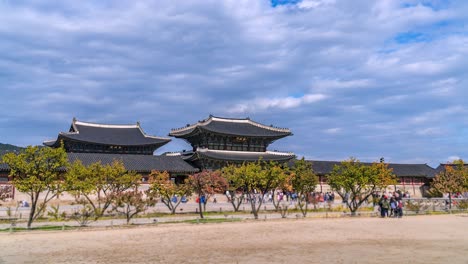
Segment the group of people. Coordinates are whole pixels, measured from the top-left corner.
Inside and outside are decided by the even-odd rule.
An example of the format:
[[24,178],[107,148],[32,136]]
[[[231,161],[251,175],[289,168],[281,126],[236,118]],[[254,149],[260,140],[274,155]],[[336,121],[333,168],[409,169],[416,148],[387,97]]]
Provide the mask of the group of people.
[[[269,203],[273,202],[273,200],[281,202],[282,201],[291,202],[289,203],[297,202],[298,198],[298,194],[294,191],[287,191],[277,190],[275,191],[270,191],[266,193],[262,196],[261,194],[257,193],[251,197],[245,196],[243,201],[246,203],[250,203],[250,199],[254,199],[259,202],[265,203]],[[335,193],[331,192],[312,192],[308,197],[308,203],[318,204],[319,203],[333,203],[335,200]],[[231,191],[227,190],[225,194],[229,202],[231,202]]]
[[327,193],[319,192],[312,192],[311,194],[308,202],[311,203],[333,203],[335,199],[335,194],[332,192],[325,192]]
[[404,203],[402,199],[404,197],[401,191],[397,190],[397,191],[392,193],[386,194],[382,194],[378,203],[380,212],[382,218],[389,217],[396,217],[401,218],[403,215],[403,211]]

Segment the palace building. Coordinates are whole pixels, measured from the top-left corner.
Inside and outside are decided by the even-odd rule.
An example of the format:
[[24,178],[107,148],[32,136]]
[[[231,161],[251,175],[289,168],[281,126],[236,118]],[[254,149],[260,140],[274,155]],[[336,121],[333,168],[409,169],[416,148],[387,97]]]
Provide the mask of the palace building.
[[70,127],[69,132],[60,132],[56,140],[46,141],[43,144],[50,147],[59,147],[62,141],[66,151],[76,153],[99,153],[128,154],[153,155],[155,150],[171,141],[171,138],[167,138],[145,135],[138,121],[135,125],[113,125],[92,123],[79,121],[74,118]]
[[[403,191],[407,191],[412,195],[419,197],[423,196],[427,193],[431,179],[435,177],[436,171],[431,167],[426,164],[408,164],[388,163],[388,167],[397,177],[399,181],[397,185],[393,186],[388,186],[392,189],[398,189]],[[334,167],[334,166],[342,164],[338,161],[330,161],[308,160],[311,163],[312,169],[319,179],[319,185],[316,190],[322,192],[331,191],[330,187],[327,182],[327,175],[331,173]],[[372,165],[372,163],[361,162],[364,165]]]
[[173,176],[176,181],[182,176],[199,171],[197,168],[186,162],[181,157],[171,156],[154,156],[155,150],[171,141],[172,139],[168,138],[146,135],[138,122],[133,125],[117,125],[101,124],[79,121],[74,118],[68,132],[60,132],[55,140],[45,141],[43,144],[50,147],[58,147],[63,143],[70,162],[80,160],[85,166],[97,162],[104,164],[110,164],[114,161],[121,161],[128,170],[135,171],[143,175],[143,179],[147,179],[147,175],[153,170],[163,171],[167,171]]
[[184,139],[192,146],[192,150],[178,153],[167,153],[166,156],[181,156],[187,161],[201,169],[219,169],[229,163],[242,163],[248,161],[256,161],[260,159],[267,161],[287,162],[295,157],[293,153],[269,151],[268,146],[276,140],[292,135],[290,129],[264,125],[246,118],[242,119],[215,117],[211,115],[207,119],[199,121],[197,123],[180,128],[171,130],[168,136]]
[[[245,162],[254,162],[258,160],[284,162],[292,166],[295,158],[293,153],[268,150],[269,145],[275,141],[293,135],[288,128],[279,128],[272,125],[265,125],[254,121],[249,118],[229,118],[217,117],[210,115],[208,118],[181,128],[171,130],[169,136],[185,140],[191,145],[191,150],[169,153],[157,156],[153,153],[160,147],[170,142],[170,138],[147,135],[138,123],[130,125],[116,125],[102,124],[79,121],[74,118],[68,132],[60,132],[56,139],[43,142],[45,146],[56,148],[63,144],[70,162],[80,160],[85,166],[97,162],[104,164],[110,164],[114,161],[121,161],[127,169],[140,173],[143,180],[147,180],[149,173],[153,170],[169,172],[174,182],[182,182],[189,175],[204,169],[219,169],[228,164],[239,164]],[[444,168],[441,164],[436,170],[425,164],[400,164],[388,163],[389,167],[400,181],[394,188],[407,191],[417,197],[424,196],[433,177]],[[327,182],[327,175],[332,171],[334,166],[341,163],[337,161],[327,161],[309,160],[315,173],[319,176],[319,184],[316,189],[323,192],[331,190]],[[0,163],[0,181],[8,184],[10,171],[7,165]]]

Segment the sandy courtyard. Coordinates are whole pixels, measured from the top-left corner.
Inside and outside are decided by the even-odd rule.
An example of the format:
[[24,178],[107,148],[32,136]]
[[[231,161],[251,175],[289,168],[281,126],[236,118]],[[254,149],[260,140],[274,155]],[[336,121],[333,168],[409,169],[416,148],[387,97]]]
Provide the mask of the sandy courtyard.
[[97,230],[54,232],[56,231],[30,233],[0,234],[0,263],[295,263],[447,263],[468,263],[468,216],[428,216],[408,217],[401,219],[382,219],[376,218],[283,220],[239,222],[215,224],[169,224],[154,226]]

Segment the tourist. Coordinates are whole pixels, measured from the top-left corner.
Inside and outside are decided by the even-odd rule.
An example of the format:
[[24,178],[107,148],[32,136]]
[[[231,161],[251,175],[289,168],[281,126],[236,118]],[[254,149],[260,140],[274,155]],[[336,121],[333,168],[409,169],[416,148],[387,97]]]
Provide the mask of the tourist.
[[379,204],[381,209],[381,217],[388,217],[388,211],[390,207],[390,204],[388,200],[387,196],[384,195]]
[[403,202],[401,199],[397,201],[397,214],[398,218],[402,218],[403,214]]
[[390,207],[391,209],[389,218],[390,217],[397,217],[397,203],[394,197],[392,196],[390,200]]

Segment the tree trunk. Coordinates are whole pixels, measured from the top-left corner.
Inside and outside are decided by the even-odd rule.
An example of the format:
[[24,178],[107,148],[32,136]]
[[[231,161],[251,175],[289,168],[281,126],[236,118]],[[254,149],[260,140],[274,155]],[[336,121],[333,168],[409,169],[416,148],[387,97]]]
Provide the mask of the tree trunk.
[[256,203],[256,196],[254,199],[250,193],[249,196],[248,195],[250,202],[251,206],[253,215],[254,215],[254,219],[258,219],[258,211],[255,209],[257,209],[255,205]]
[[202,205],[201,198],[198,204],[199,204],[199,214],[201,219],[205,218],[204,217],[203,214]]
[[241,204],[242,204],[242,203],[244,199],[242,194],[242,196],[238,198],[236,197],[231,195],[230,200],[231,204],[233,205],[234,211],[234,212],[238,212]]
[[280,202],[278,198],[276,204],[275,201],[276,194],[275,196],[276,191],[273,191],[272,198],[272,203],[275,209],[275,212],[278,212],[279,208],[279,204]]
[[449,191],[449,208],[451,211],[452,207],[452,203],[451,194]]
[[34,216],[36,209],[39,193],[35,194],[37,195],[33,194],[31,196],[31,207],[29,216],[27,226],[28,229],[31,229],[31,226],[34,219]]
[[304,201],[299,198],[298,199],[298,204],[301,211],[303,215],[303,217],[306,217],[307,213],[308,205],[306,200],[304,205],[303,201],[304,203]]

